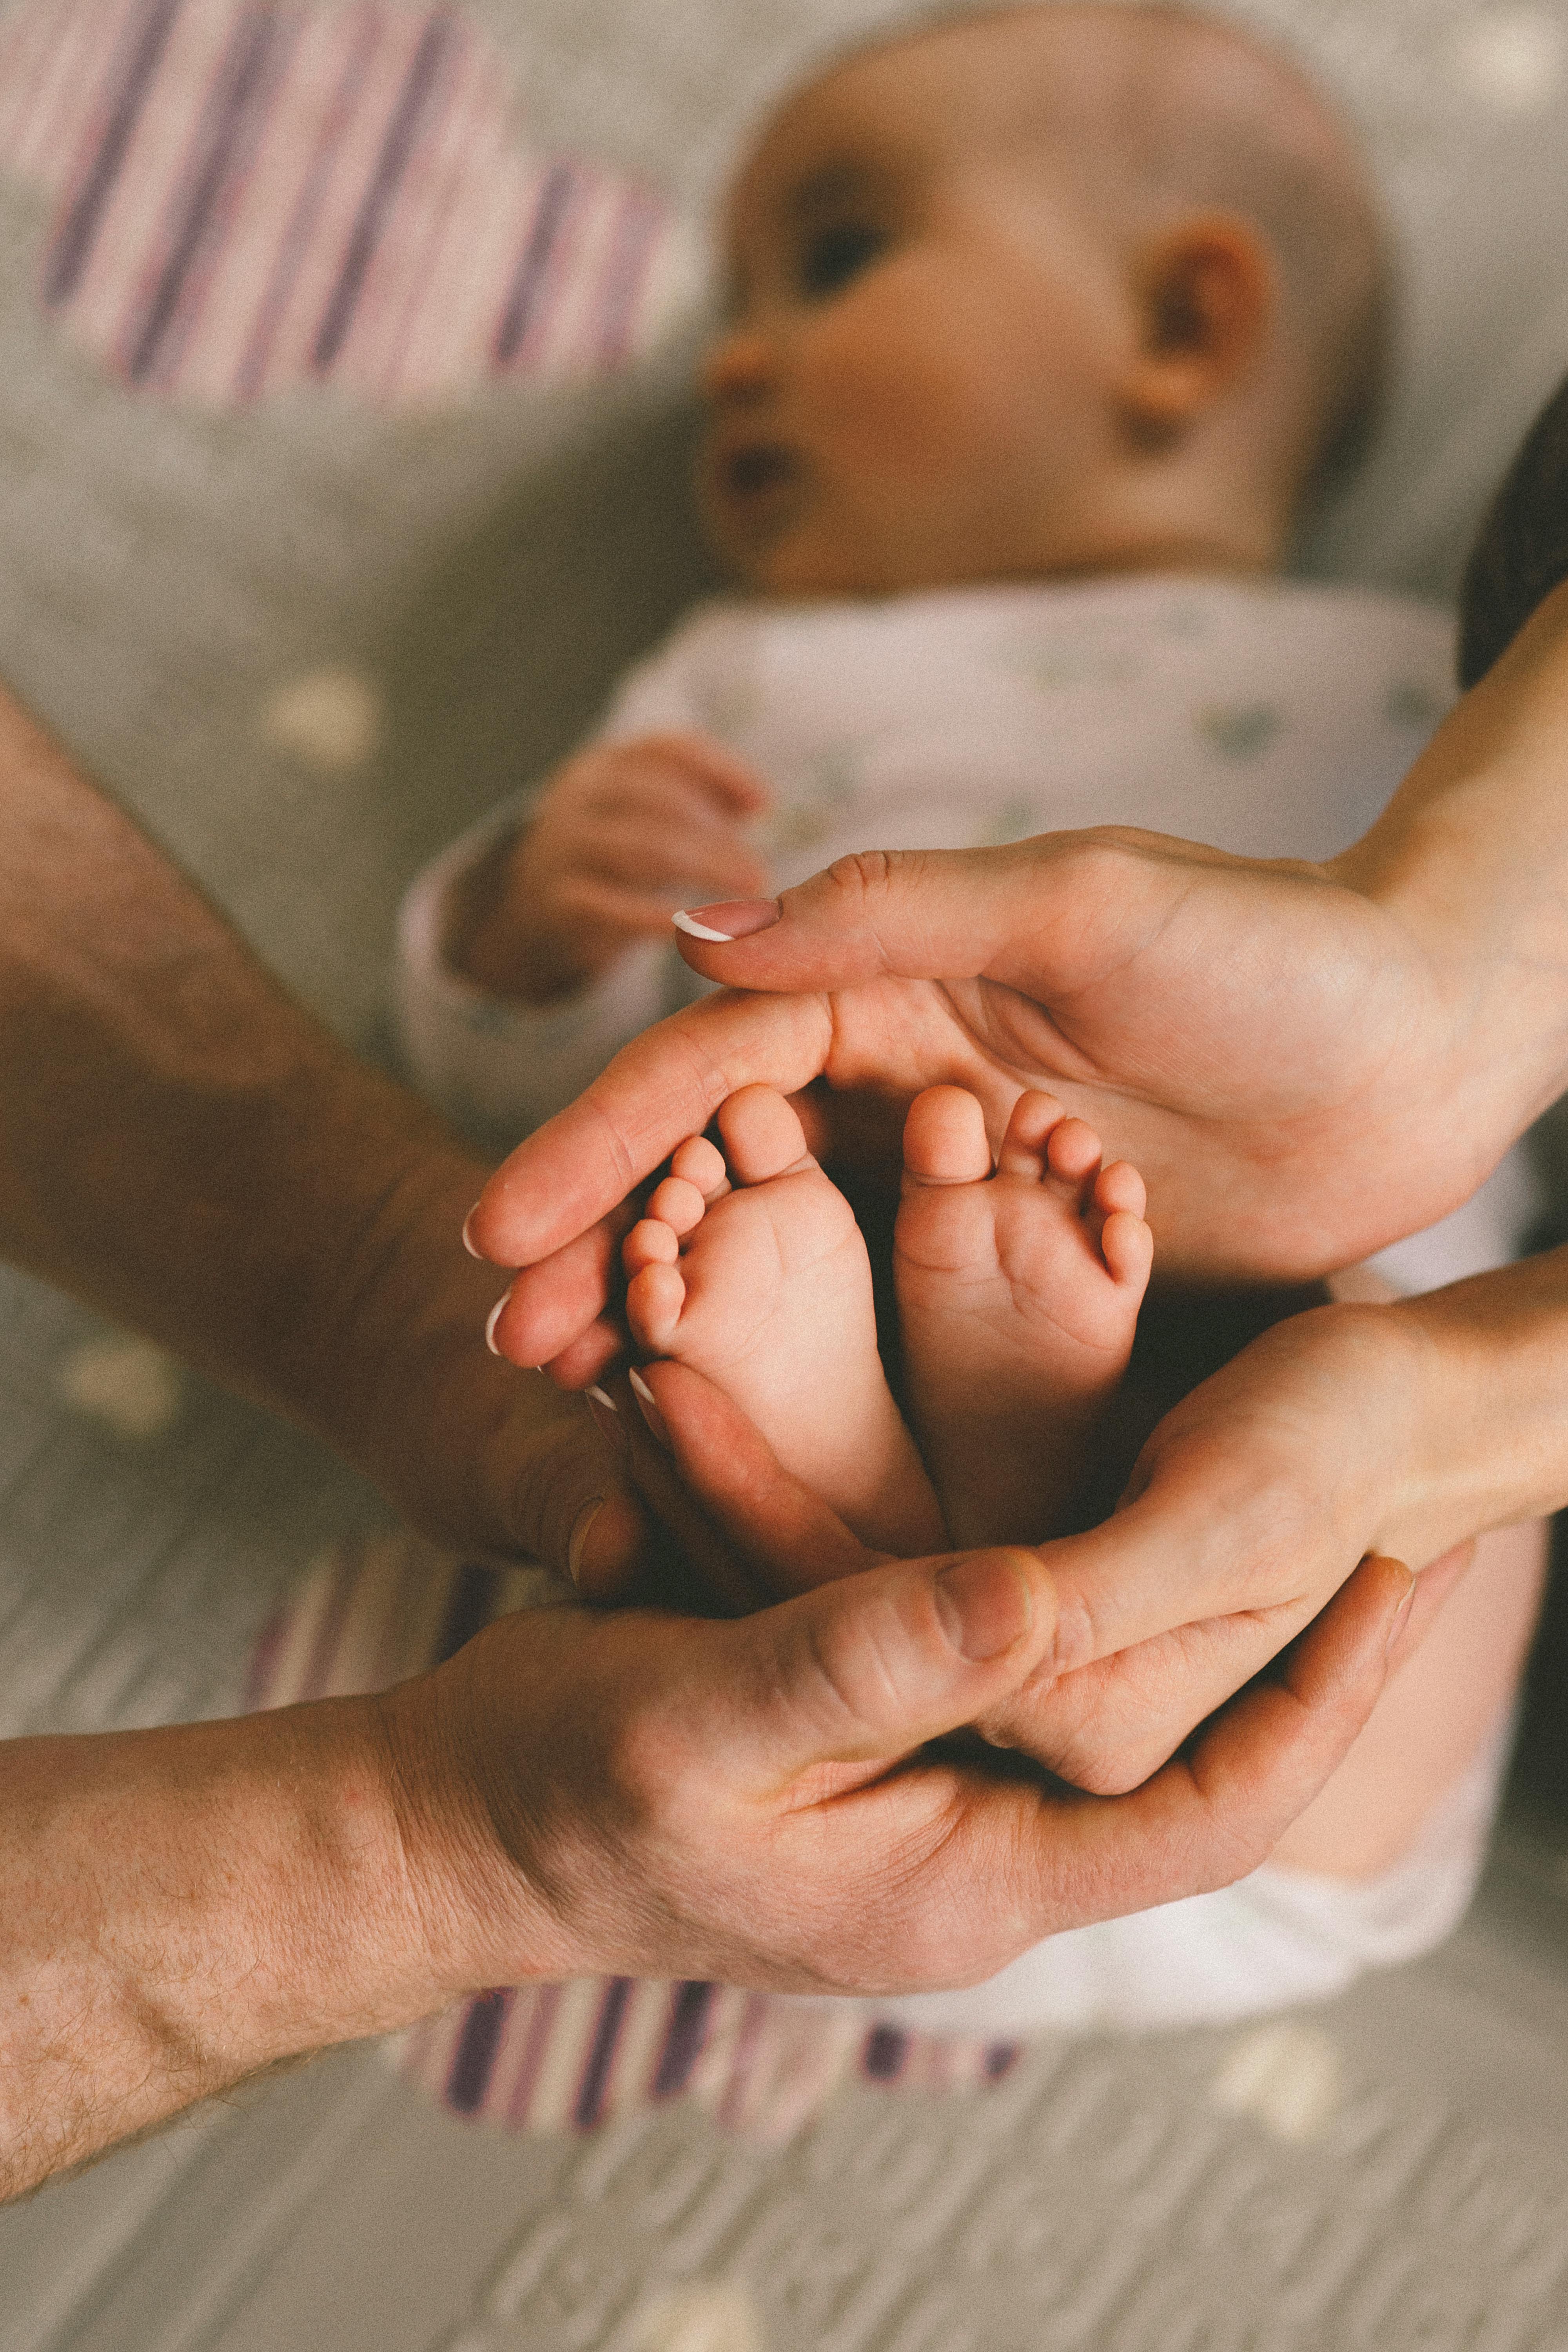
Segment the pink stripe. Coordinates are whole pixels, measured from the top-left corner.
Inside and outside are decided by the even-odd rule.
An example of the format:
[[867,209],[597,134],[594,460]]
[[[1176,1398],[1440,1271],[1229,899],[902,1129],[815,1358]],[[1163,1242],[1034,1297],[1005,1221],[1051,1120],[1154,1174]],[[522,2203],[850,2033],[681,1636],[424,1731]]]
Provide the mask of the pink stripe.
[[[441,81],[421,121],[394,194],[334,372],[378,394],[395,383],[395,362],[407,331],[407,315],[425,289],[439,224],[441,154],[449,121],[460,115],[469,45],[465,37],[455,58],[443,59]],[[409,289],[400,304],[400,285]]]
[[[432,282],[445,232],[463,191],[467,159],[458,143],[467,132],[469,156],[483,116],[482,93],[470,57],[465,58],[449,90],[446,121],[434,124],[410,172],[406,205],[409,215],[405,289],[401,304],[395,302],[395,289],[389,288],[384,308],[391,316],[375,388],[387,399],[394,397],[405,376],[409,349],[425,310],[433,298],[438,303],[444,289]],[[423,236],[417,236],[420,212],[424,213]]]
[[536,1988],[521,2059],[500,2112],[509,2124],[520,2127],[526,2125],[534,2092],[549,2045],[563,1991],[558,1985],[547,1984]]
[[360,33],[342,72],[310,167],[281,242],[274,272],[261,300],[252,340],[237,373],[235,390],[241,402],[255,396],[262,387],[275,341],[321,214],[324,195],[380,37],[374,14],[363,9],[359,12]]
[[746,2093],[761,2045],[770,2007],[764,1996],[752,1995],[747,2000],[731,2064],[730,2074],[717,2111],[717,2119],[723,2127],[733,2130],[742,2128],[746,2121]]

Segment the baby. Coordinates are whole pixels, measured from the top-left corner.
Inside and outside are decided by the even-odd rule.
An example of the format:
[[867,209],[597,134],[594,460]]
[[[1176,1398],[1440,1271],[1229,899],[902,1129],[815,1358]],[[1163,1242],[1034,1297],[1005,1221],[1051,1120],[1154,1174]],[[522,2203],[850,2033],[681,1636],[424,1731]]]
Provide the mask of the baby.
[[[595,743],[436,863],[405,903],[399,1004],[409,1055],[430,1090],[464,1123],[514,1134],[571,1099],[627,1038],[700,988],[668,946],[671,907],[784,887],[849,850],[979,845],[1079,824],[1128,823],[1262,856],[1331,855],[1366,829],[1448,699],[1453,636],[1440,617],[1387,596],[1276,579],[1303,500],[1343,462],[1375,407],[1384,336],[1384,264],[1376,209],[1343,130],[1297,71],[1243,36],[1173,8],[1058,5],[966,15],[861,50],[784,102],[740,172],[729,205],[731,313],[702,367],[710,418],[699,487],[711,542],[745,594],[703,607],[624,686]],[[1063,1524],[1129,1355],[1152,1254],[1142,1180],[1046,1096],[1025,1094],[994,1138],[976,1100],[936,1071],[908,1113],[893,1269],[910,1429],[883,1374],[865,1242],[783,1097],[748,1087],[679,1150],[625,1244],[627,1323],[637,1349],[693,1362],[741,1402],[777,1450],[871,1544],[904,1553],[1044,1535]],[[1058,1939],[977,1993],[878,2007],[964,2029],[1228,2014],[1319,1991],[1438,1938],[1469,1895],[1503,1748],[1479,1738],[1512,1689],[1538,1576],[1538,1549],[1500,1572],[1464,1663],[1479,1758],[1405,1881],[1363,1822],[1228,1895]],[[1457,1217],[1379,1260],[1384,1276],[1418,1289],[1503,1260],[1521,1209],[1515,1165]]]

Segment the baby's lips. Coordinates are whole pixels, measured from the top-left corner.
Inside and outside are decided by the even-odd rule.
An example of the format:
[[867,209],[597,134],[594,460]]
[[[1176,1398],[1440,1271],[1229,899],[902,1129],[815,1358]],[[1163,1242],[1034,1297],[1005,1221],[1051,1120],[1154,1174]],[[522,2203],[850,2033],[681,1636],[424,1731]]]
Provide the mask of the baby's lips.
[[672,919],[676,929],[695,939],[712,943],[730,943],[771,928],[781,919],[782,907],[775,899],[727,902],[677,912]]

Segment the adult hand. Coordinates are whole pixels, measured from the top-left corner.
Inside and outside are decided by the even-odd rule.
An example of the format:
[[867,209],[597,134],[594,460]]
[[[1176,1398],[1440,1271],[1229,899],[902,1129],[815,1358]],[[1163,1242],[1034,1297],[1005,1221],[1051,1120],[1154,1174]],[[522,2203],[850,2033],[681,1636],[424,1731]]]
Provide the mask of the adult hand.
[[801,1990],[899,1991],[984,1978],[1048,1932],[1221,1884],[1251,1868],[1331,1771],[1374,1704],[1411,1577],[1394,1562],[1369,1563],[1273,1683],[1245,1695],[1184,1757],[1132,1796],[1102,1803],[914,1748],[1005,1699],[1048,1645],[1055,1620],[1049,1575],[1032,1554],[999,1552],[955,1563],[886,1567],[734,1623],[629,1612],[526,1612],[492,1625],[444,1667],[386,1694],[138,1734],[0,1743],[0,2196],[11,2194],[283,2056],[403,2025],[483,1985],[609,1970]]
[[521,833],[510,838],[471,875],[449,919],[447,962],[495,994],[543,1004],[595,978],[638,940],[667,933],[676,893],[693,887],[747,892],[767,887],[766,869],[742,828],[771,805],[766,786],[721,746],[694,736],[673,734],[591,745],[561,766],[542,793]]
[[[1415,1639],[1468,1562],[1468,1538],[1486,1523],[1485,1503],[1452,1480],[1442,1384],[1460,1387],[1465,1368],[1388,1308],[1330,1307],[1275,1326],[1163,1419],[1141,1453],[1122,1508],[1089,1533],[1041,1545],[1058,1605],[1054,1634],[1028,1677],[977,1726],[994,1743],[1020,1748],[1079,1787],[1107,1794],[1134,1788],[1167,1759],[1199,1721],[1264,1667],[1328,1605],[1363,1559],[1400,1544],[1425,1573],[1410,1633]],[[623,1409],[629,1462],[646,1495],[733,1607],[752,1595],[795,1591],[862,1570],[873,1558],[811,1492],[785,1475],[735,1406],[688,1367],[665,1362],[644,1369],[669,1456],[655,1452]],[[700,1516],[669,1477],[669,1457]]]
[[1414,1588],[1407,1570],[1386,1559],[1368,1563],[1272,1680],[1237,1700],[1187,1753],[1132,1795],[1104,1802],[911,1747],[1005,1707],[1053,1643],[1052,1580],[1033,1554],[1005,1552],[876,1569],[738,1622],[687,1621],[641,1613],[531,1615],[492,1627],[433,1678],[434,1717],[419,1685],[386,1702],[410,1802],[409,1865],[449,1947],[452,1920],[474,1922],[446,1964],[452,1986],[595,1970],[691,1976],[785,1990],[892,1991],[978,1980],[1048,1933],[1228,1882],[1258,1864],[1339,1761],[1383,1687],[1390,1643]]
[[1558,747],[1568,719],[1568,589],[1557,591],[1490,676],[1449,718],[1366,841],[1326,866],[1237,859],[1207,848],[1116,829],[1052,835],[994,851],[852,857],[773,904],[699,910],[714,930],[766,923],[729,943],[684,941],[689,962],[745,993],[708,1000],[635,1041],[576,1104],[521,1145],[488,1185],[467,1228],[473,1245],[498,1264],[527,1267],[498,1327],[499,1344],[518,1360],[553,1361],[563,1381],[592,1378],[614,1342],[593,1326],[606,1294],[595,1223],[736,1087],[761,1079],[789,1092],[823,1080],[831,1123],[838,1099],[878,1096],[900,1110],[921,1087],[952,1080],[980,1095],[994,1133],[1024,1087],[1049,1089],[1145,1175],[1162,1274],[1274,1279],[1308,1277],[1350,1263],[1458,1205],[1563,1082],[1568,835],[1561,823]]

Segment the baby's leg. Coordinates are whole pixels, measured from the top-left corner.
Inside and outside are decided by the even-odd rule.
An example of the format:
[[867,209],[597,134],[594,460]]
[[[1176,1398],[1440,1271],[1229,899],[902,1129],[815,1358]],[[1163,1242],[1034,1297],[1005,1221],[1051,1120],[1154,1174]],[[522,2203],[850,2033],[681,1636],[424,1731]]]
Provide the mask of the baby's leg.
[[1152,1256],[1142,1181],[1127,1162],[1102,1170],[1099,1137],[1048,1097],[1028,1092],[1016,1103],[994,1171],[980,1104],[964,1089],[939,1086],[912,1104],[905,1129],[905,1179],[895,1244],[895,1277],[913,1419],[955,1543],[1032,1541],[1050,1535],[1080,1478],[1089,1433],[1125,1370]]
[[742,1407],[787,1468],[827,1501],[863,1540],[878,1549],[914,1557],[945,1549],[946,1538],[934,1494],[885,1379],[878,1347],[869,1262],[850,1206],[807,1152],[800,1120],[782,1095],[755,1085],[731,1097],[717,1114],[724,1153],[700,1137],[683,1143],[622,1250],[628,1283],[626,1311],[634,1339],[647,1354],[674,1358],[702,1372]]
[[1345,1760],[1275,1849],[1272,1861],[1293,1870],[1352,1880],[1373,1878],[1399,1860],[1490,1736],[1517,1687],[1539,1611],[1546,1564],[1548,1526],[1539,1522],[1494,1532],[1479,1540],[1474,1565],[1440,1612],[1418,1652],[1393,1680]]

